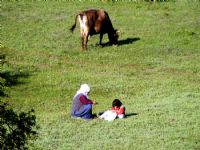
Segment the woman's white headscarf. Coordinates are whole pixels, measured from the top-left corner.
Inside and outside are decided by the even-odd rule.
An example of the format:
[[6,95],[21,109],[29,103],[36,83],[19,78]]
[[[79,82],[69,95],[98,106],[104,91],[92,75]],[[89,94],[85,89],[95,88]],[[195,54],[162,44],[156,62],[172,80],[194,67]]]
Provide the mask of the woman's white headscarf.
[[88,84],[83,84],[79,87],[81,88],[77,91],[76,95],[81,94],[85,95],[88,99],[88,93],[90,92],[90,88]]

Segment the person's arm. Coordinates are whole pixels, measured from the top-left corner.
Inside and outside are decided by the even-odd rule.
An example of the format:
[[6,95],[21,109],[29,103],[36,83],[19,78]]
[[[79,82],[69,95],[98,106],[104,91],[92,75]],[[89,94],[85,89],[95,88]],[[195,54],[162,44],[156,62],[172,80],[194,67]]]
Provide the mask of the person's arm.
[[88,99],[86,96],[82,95],[80,98],[81,103],[85,105],[89,104],[93,104],[93,101]]
[[121,114],[125,114],[125,107],[123,105],[120,107],[112,107],[112,111],[114,111],[118,114],[117,115]]
[[122,105],[118,111],[118,114],[125,114],[125,107]]

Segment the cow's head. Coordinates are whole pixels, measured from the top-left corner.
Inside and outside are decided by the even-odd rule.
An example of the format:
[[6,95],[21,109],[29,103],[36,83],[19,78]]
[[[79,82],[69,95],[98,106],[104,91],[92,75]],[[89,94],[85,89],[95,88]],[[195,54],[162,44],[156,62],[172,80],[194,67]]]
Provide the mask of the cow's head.
[[119,33],[118,35],[119,31],[118,30],[114,30],[114,31],[111,38],[110,37],[110,42],[115,45],[119,44],[118,43]]

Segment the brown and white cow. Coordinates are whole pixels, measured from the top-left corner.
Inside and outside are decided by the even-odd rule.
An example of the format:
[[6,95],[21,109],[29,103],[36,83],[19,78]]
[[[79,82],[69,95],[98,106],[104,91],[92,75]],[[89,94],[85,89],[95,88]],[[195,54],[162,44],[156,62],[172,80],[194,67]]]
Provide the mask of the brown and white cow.
[[111,21],[107,12],[101,9],[89,9],[91,10],[87,10],[80,12],[77,16],[76,14],[75,23],[70,30],[72,31],[72,33],[76,26],[77,19],[77,17],[80,24],[80,29],[82,44],[82,49],[87,49],[87,44],[89,36],[95,35],[96,34],[100,34],[100,39],[99,44],[102,45],[102,41],[103,35],[107,33],[108,34],[109,42],[112,44],[116,45],[118,41],[118,31],[113,28]]

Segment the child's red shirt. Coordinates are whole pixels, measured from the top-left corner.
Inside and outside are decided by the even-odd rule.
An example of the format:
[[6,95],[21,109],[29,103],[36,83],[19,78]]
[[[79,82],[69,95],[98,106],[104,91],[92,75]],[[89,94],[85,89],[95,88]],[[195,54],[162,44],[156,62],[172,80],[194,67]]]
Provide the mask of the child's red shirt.
[[125,114],[125,107],[123,105],[120,107],[112,107],[112,110],[115,110],[118,116],[119,115]]

